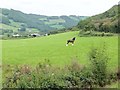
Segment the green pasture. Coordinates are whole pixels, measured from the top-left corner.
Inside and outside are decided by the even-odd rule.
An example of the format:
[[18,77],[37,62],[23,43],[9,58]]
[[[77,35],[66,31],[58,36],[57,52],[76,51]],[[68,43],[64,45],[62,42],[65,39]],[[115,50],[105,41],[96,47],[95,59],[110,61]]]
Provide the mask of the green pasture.
[[64,23],[66,21],[62,19],[55,19],[53,20],[49,20],[49,22],[45,22],[45,24],[51,25],[59,23]]
[[0,28],[7,29],[15,31],[19,30],[17,29],[19,28],[11,26],[4,24],[0,24]]
[[64,26],[60,25],[51,25],[51,27],[59,29],[64,28],[66,28]]
[[13,20],[12,20],[10,20],[11,23],[10,24],[11,26],[19,28],[22,26],[20,25],[25,23],[14,22]]
[[[14,32],[18,31],[18,30],[21,26],[21,24],[20,23],[16,23],[12,21],[11,20],[11,25],[1,24],[0,23],[0,28],[11,30],[15,31]],[[27,31],[31,30],[31,32],[39,32],[39,30],[34,28],[26,28]]]
[[[44,62],[44,60],[50,60],[50,62],[52,65],[59,66],[63,66],[71,63],[72,60],[78,60],[79,63],[83,65],[87,65],[89,64],[89,60],[88,58],[90,49],[95,46],[96,47],[101,48],[103,45],[104,44],[106,45],[107,51],[106,51],[110,58],[110,59],[108,62],[108,66],[113,69],[113,70],[117,68],[118,64],[118,38],[117,36],[107,37],[79,37],[78,34],[80,32],[69,32],[65,33],[59,34],[47,36],[34,38],[29,39],[25,39],[7,40],[2,40],[2,61],[3,65],[10,64],[14,65],[27,64],[33,66],[39,63],[40,62]],[[66,45],[66,40],[70,39],[70,38],[74,37],[75,35],[76,39],[74,46],[71,45],[67,46]]]

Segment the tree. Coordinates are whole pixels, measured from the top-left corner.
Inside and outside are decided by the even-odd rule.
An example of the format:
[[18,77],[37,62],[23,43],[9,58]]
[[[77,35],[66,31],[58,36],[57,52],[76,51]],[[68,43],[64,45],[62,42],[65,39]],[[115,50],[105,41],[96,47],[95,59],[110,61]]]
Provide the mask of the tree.
[[9,25],[10,23],[9,19],[6,17],[2,17],[2,23]]
[[22,27],[18,29],[18,31],[23,32],[27,31],[26,30],[26,28],[24,27]]

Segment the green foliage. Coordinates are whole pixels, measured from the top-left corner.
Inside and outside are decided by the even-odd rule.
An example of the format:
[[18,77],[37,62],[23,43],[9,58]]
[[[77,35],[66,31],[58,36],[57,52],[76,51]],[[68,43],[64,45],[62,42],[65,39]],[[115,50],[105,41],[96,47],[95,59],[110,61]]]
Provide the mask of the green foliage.
[[108,73],[107,68],[107,63],[109,59],[110,61],[110,59],[107,54],[106,51],[106,49],[104,45],[103,47],[98,49],[99,48],[93,48],[91,49],[89,59],[91,63],[92,70],[93,76],[96,82],[96,84],[97,84],[102,87],[106,85],[107,81],[107,75],[108,75],[107,71]]
[[[35,69],[31,69],[30,67],[26,65],[19,67],[16,68],[12,71],[15,73],[12,73],[8,70],[11,70],[9,69],[6,70],[9,71],[9,76],[6,79],[3,84],[3,87],[7,87],[11,88],[10,87],[14,88],[18,87],[16,88],[46,88],[51,90],[53,88],[57,88],[59,89],[64,88],[65,84],[65,82],[63,80],[62,74],[60,74],[57,72],[61,70],[58,68],[54,68],[50,65],[48,61],[46,61],[46,62],[42,64],[38,64]],[[44,64],[47,63],[49,64]],[[12,75],[12,77],[10,76]],[[11,73],[11,75],[10,74]]]
[[20,27],[22,28],[18,29],[18,31],[23,32],[27,31],[26,30],[26,28],[24,27]]
[[92,36],[98,36],[102,37],[107,36],[114,36],[114,34],[112,33],[107,33],[103,32],[91,31],[93,30],[89,31],[85,31],[81,30],[79,33],[80,38],[81,37]]
[[63,19],[64,19],[66,23],[63,23],[63,25],[64,27],[68,27],[77,25],[77,22],[67,16],[59,16]]
[[66,29],[65,28],[57,30],[52,30],[49,32],[47,33],[52,34],[56,34],[63,33],[71,31],[79,31],[79,28],[75,27]]
[[86,31],[92,31],[90,30],[95,31],[104,32],[119,33],[120,32],[118,22],[118,16],[120,13],[118,12],[118,8],[120,5],[116,5],[112,7],[112,8],[105,12],[104,13],[93,16],[79,22],[77,26],[78,28],[83,30]]
[[79,28],[75,27],[71,28],[73,29],[70,29],[70,31],[79,31]]
[[6,34],[4,33],[9,33],[9,34],[13,33],[13,30],[5,29],[6,30],[2,30],[2,35]]
[[9,19],[8,18],[3,16],[2,19],[3,20],[0,20],[0,22],[3,22],[1,23],[5,24],[9,25],[10,23]]

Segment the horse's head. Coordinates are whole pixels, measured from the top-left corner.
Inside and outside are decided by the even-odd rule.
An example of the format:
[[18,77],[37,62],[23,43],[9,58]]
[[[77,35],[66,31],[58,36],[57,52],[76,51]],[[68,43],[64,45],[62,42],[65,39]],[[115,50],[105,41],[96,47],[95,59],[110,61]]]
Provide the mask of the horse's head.
[[75,40],[76,37],[75,37],[71,40]]

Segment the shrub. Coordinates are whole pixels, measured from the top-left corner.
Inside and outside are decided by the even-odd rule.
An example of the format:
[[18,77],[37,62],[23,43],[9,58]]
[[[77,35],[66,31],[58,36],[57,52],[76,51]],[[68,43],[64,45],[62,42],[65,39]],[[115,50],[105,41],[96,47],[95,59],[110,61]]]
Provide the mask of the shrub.
[[107,70],[107,63],[109,59],[108,55],[106,53],[106,49],[104,45],[103,48],[95,48],[95,47],[91,49],[90,53],[89,54],[89,59],[91,63],[91,67],[94,78],[94,81],[96,81],[96,85],[97,84],[101,87],[105,86],[107,82],[107,75],[108,77]]
[[114,82],[117,81],[117,73],[115,72],[109,72],[109,74],[107,82],[109,84]]
[[79,36],[102,36],[100,37],[107,36],[113,36],[115,34],[111,33],[100,32],[92,31],[93,30],[89,31],[83,31],[83,30],[79,32]]
[[117,77],[120,81],[120,68],[119,67],[117,73]]
[[69,66],[65,67],[64,70],[64,71],[68,72],[64,75],[64,80],[67,84],[67,89],[69,87],[73,87],[71,88],[75,87],[76,89],[76,87],[79,88],[80,88],[82,83],[81,83],[80,79],[81,75],[81,72],[84,68],[84,66],[80,65],[78,61],[74,59]]

